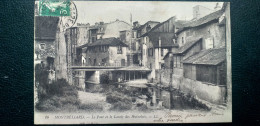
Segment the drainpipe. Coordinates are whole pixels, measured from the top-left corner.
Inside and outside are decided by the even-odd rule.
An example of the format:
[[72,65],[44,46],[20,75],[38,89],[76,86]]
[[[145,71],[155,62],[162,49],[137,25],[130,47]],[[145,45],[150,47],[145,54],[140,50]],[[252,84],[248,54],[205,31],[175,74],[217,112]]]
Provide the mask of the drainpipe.
[[161,37],[159,37],[159,41],[158,46],[159,44],[158,55],[159,55],[158,58],[158,69],[160,69],[161,55]]

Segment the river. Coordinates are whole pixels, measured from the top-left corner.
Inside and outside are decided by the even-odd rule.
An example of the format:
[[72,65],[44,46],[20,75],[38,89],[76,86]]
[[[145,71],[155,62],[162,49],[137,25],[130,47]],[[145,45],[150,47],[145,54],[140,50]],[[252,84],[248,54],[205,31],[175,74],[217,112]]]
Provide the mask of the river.
[[118,84],[117,83],[111,84],[98,84],[86,83],[86,90],[84,91],[91,93],[96,93],[100,94],[101,93],[105,94],[111,92],[119,92],[129,96],[136,99],[135,103],[131,103],[136,105],[136,102],[146,104],[148,108],[155,109],[162,109],[185,110],[189,109],[204,110],[209,110],[205,105],[200,103],[192,97],[188,95],[185,95],[177,90],[173,89],[169,90],[169,88],[161,88],[157,86],[137,87],[130,86]]

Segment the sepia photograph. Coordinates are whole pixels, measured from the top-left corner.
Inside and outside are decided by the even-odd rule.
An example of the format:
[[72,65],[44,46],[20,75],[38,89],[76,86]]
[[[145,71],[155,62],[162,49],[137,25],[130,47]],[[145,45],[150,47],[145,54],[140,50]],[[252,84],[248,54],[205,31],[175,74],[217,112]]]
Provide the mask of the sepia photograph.
[[116,124],[149,123],[203,123],[232,122],[231,43],[230,2],[152,1],[87,1],[65,0],[40,0],[35,2],[34,19],[34,124]]

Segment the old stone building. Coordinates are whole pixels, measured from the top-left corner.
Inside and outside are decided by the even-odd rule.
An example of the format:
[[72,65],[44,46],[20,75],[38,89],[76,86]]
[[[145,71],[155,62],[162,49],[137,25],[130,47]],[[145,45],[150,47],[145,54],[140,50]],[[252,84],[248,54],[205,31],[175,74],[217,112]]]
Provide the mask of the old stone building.
[[86,44],[79,47],[77,48],[81,48],[83,49],[85,54],[83,54],[86,58],[86,62],[83,64],[86,66],[125,66],[127,61],[126,52],[127,54],[127,45],[118,39],[113,37],[112,38],[108,38],[100,39],[93,43]]
[[153,70],[152,71],[148,78],[152,80],[157,77],[156,76],[155,71],[162,68],[163,65],[164,67],[164,62],[163,58],[169,51],[173,51],[177,49],[178,47],[176,40],[177,39],[175,33],[176,32],[178,28],[180,28],[182,24],[181,21],[176,21],[176,17],[172,17],[167,20],[166,21],[159,24],[158,24],[146,33],[141,36],[141,42],[140,42],[142,53],[142,58],[141,56],[142,61],[142,65],[143,65]]
[[[195,54],[203,50],[215,48],[221,48],[225,47],[225,36],[224,32],[225,30],[225,26],[219,22],[219,20],[223,15],[223,10],[219,10],[199,19],[185,24],[176,32],[177,38],[177,43],[179,47],[176,51],[172,51],[173,57],[173,65],[175,73],[182,76],[183,70],[183,66],[182,61]],[[165,57],[165,59],[167,58],[169,57]],[[168,68],[171,66],[167,66]],[[171,63],[166,63],[169,64]]]
[[76,26],[78,27],[73,27],[66,29],[65,37],[65,41],[67,45],[67,51],[72,52],[66,56],[71,59],[71,65],[73,66],[77,66],[82,64],[82,50],[77,48],[78,47],[87,43],[88,43],[89,39],[89,26]]
[[[188,93],[200,99],[206,100],[213,103],[220,104],[225,103],[226,99],[226,49],[225,45],[226,40],[225,31],[225,23],[223,23],[224,15],[224,9],[222,9],[190,22],[185,24],[176,32],[177,38],[177,42],[180,47],[175,51],[169,52],[164,58],[165,62],[167,62],[168,68],[172,68],[172,87],[179,89],[185,93]],[[166,80],[163,78],[168,78],[169,72],[161,72],[159,73],[163,80]],[[168,85],[168,83],[164,81],[165,84]]]
[[40,67],[48,71],[48,83],[50,83],[55,80],[55,63],[54,61],[56,57],[56,51],[55,47],[56,31],[59,20],[59,18],[55,17],[49,17],[35,16],[35,38],[34,47],[35,51],[34,62],[36,71],[35,69],[36,73]]
[[107,38],[114,37],[119,38],[120,36],[120,31],[129,30],[131,29],[131,25],[123,21],[117,20],[109,23],[105,23],[103,22],[97,23],[94,25],[90,26],[89,35],[89,42],[92,43],[99,39],[103,38]]

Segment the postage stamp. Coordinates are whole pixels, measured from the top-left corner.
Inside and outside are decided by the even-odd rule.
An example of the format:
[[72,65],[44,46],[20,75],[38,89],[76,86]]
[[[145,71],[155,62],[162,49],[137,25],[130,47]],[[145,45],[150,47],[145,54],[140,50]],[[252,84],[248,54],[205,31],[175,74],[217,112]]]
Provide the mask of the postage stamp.
[[47,0],[35,1],[34,42],[34,124],[106,124],[139,123],[201,123],[232,122],[232,92],[231,69],[231,33],[230,2],[184,2],[162,1],[119,1]]
[[40,16],[70,16],[70,0],[40,0],[39,4],[39,8]]

